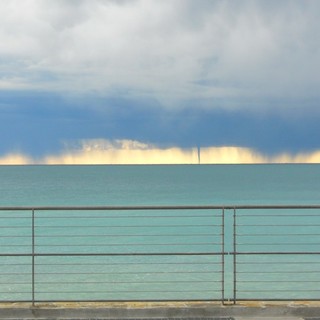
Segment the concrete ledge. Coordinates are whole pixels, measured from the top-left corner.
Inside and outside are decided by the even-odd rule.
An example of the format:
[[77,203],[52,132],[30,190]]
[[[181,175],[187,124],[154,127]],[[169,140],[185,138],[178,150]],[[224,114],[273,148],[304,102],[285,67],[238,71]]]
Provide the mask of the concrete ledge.
[[253,302],[227,306],[215,303],[198,303],[99,303],[72,303],[38,304],[33,307],[29,304],[0,304],[0,319],[140,319],[173,318],[187,318],[242,317],[281,317],[284,319],[289,317],[310,318],[320,316],[320,303],[290,303],[286,304],[282,303],[259,303]]

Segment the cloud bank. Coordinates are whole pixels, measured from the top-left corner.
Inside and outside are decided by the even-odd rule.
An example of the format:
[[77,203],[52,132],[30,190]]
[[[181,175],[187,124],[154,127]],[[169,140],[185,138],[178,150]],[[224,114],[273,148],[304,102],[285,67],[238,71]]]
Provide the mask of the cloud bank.
[[[4,163],[198,163],[198,152],[193,146],[202,144],[201,163],[306,162],[318,162],[318,153],[300,153],[319,149],[320,55],[320,0],[240,0],[63,0],[47,1],[41,0],[0,0],[0,152]],[[91,144],[72,146],[59,153],[61,140],[94,137],[154,141],[156,145],[131,145],[127,148],[120,142],[104,142],[95,148]],[[162,148],[157,145],[175,145],[171,148]],[[8,153],[20,149],[21,153]],[[281,153],[282,149],[292,153]]]
[[86,140],[80,141],[71,148],[70,145],[63,153],[56,155],[49,155],[40,159],[36,159],[17,153],[0,157],[0,165],[29,165],[34,164],[57,165],[86,165],[105,164],[109,165],[166,164],[198,164],[200,159],[200,164],[245,164],[268,163],[320,163],[320,150],[309,153],[301,153],[293,155],[284,153],[271,157],[266,156],[251,149],[245,148],[228,146],[224,147],[211,147],[201,148],[199,153],[198,148],[180,148],[176,147],[166,148],[160,148],[154,145],[142,143],[143,142],[128,140],[108,140],[99,139],[95,140]]
[[63,0],[48,1],[34,0],[1,0],[0,8],[0,89],[42,90],[75,93],[91,93],[110,96],[119,94],[132,98],[151,98],[168,107],[183,107],[193,101],[205,107],[249,107],[277,102],[277,107],[293,107],[296,101],[312,104],[315,98],[319,98],[320,70],[320,44],[317,40],[320,36],[320,2],[316,0],[301,1],[297,0],[270,1],[258,0],[229,1],[209,0],[138,0],[134,1],[90,0],[75,1]]

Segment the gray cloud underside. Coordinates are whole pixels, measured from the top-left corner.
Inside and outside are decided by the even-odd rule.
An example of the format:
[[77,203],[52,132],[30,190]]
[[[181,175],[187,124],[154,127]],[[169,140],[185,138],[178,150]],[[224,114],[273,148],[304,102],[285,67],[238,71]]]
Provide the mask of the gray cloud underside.
[[185,105],[190,99],[208,107],[231,107],[265,105],[265,99],[274,99],[287,108],[297,103],[315,105],[319,97],[320,71],[320,1],[315,0],[303,1],[290,0],[276,1],[224,1],[160,0],[114,1],[92,0],[73,1],[67,0],[44,1],[34,0],[1,0],[0,8],[0,89],[46,90],[79,93],[92,92],[103,95],[122,95],[136,98],[151,97],[168,107]]

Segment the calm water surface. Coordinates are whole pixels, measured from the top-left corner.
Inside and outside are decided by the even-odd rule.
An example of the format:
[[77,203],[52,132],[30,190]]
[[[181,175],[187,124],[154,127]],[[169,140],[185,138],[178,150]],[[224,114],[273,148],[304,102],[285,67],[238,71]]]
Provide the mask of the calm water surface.
[[320,165],[167,165],[163,166],[0,166],[0,206],[33,205],[31,206],[46,205],[58,206],[63,205],[144,205],[151,204],[158,205],[173,204],[177,205],[192,204],[198,205],[211,204],[313,204],[319,202],[320,188]]

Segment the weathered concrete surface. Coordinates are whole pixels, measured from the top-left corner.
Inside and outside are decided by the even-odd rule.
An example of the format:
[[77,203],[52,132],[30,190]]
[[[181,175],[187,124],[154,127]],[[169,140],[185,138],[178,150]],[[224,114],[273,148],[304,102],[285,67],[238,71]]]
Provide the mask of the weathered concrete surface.
[[237,320],[305,320],[304,318],[290,317],[238,317],[234,319]]
[[171,318],[200,318],[229,317],[237,320],[258,319],[266,320],[270,319],[295,320],[315,317],[320,317],[320,303],[304,302],[287,303],[255,302],[239,303],[236,305],[231,305],[225,306],[218,303],[205,303],[201,302],[185,303],[176,302],[170,303],[164,303],[52,303],[48,304],[44,303],[40,303],[33,306],[29,304],[15,303],[0,304],[0,319],[134,319]]

